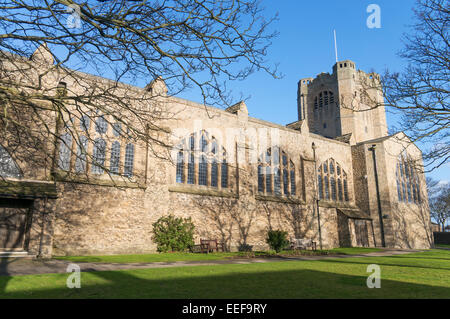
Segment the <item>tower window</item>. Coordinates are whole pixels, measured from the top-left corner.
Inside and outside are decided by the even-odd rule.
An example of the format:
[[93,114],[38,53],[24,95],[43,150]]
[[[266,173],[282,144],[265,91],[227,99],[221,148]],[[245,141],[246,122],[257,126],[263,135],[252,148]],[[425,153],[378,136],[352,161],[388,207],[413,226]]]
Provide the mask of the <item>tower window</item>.
[[314,110],[318,110],[322,113],[322,109],[325,105],[325,109],[328,110],[328,105],[330,105],[334,103],[334,96],[333,92],[329,91],[322,91],[324,92],[320,92],[314,99]]

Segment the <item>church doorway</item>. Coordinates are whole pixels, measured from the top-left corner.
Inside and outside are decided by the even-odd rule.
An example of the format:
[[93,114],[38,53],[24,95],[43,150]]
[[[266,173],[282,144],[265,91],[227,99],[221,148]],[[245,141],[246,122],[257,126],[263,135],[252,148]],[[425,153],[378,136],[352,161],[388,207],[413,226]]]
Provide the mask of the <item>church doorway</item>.
[[12,199],[0,199],[0,250],[22,250],[26,249],[26,235],[28,232],[28,225],[30,224],[32,200]]
[[355,232],[356,242],[358,247],[369,247],[368,234],[368,230],[366,220],[362,220],[356,219],[354,220],[355,228]]

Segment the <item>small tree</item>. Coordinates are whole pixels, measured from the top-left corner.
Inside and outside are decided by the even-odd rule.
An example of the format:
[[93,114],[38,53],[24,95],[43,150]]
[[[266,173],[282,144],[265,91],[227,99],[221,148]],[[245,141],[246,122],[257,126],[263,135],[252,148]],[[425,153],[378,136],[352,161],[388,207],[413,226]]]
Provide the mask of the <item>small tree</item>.
[[176,217],[172,215],[160,217],[153,225],[153,239],[157,244],[157,252],[180,251],[184,251],[195,244],[193,237],[195,227],[190,217],[186,218]]
[[267,236],[266,241],[269,245],[271,249],[275,250],[277,253],[279,252],[289,245],[289,240],[288,242],[287,237],[288,233],[284,231],[278,230],[269,230]]

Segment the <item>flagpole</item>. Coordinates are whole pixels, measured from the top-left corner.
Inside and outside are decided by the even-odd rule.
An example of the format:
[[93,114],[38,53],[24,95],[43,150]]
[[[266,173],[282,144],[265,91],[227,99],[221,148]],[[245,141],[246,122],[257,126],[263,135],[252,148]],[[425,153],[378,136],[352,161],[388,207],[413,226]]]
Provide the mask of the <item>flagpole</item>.
[[338,62],[337,44],[336,37],[336,30],[334,30],[334,41],[335,47],[336,63]]

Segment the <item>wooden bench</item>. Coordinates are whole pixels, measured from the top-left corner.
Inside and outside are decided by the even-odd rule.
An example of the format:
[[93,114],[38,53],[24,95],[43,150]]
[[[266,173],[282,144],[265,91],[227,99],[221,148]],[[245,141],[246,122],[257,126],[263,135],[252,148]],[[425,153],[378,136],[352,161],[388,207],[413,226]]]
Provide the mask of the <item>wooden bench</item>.
[[306,249],[310,248],[315,251],[317,249],[316,246],[316,242],[311,239],[301,238],[291,238],[290,243],[290,248],[293,249]]
[[220,249],[223,253],[225,250],[225,248],[224,243],[219,242],[215,239],[209,240],[211,239],[201,239],[200,242],[200,249],[202,253],[207,253],[216,251],[217,253]]

